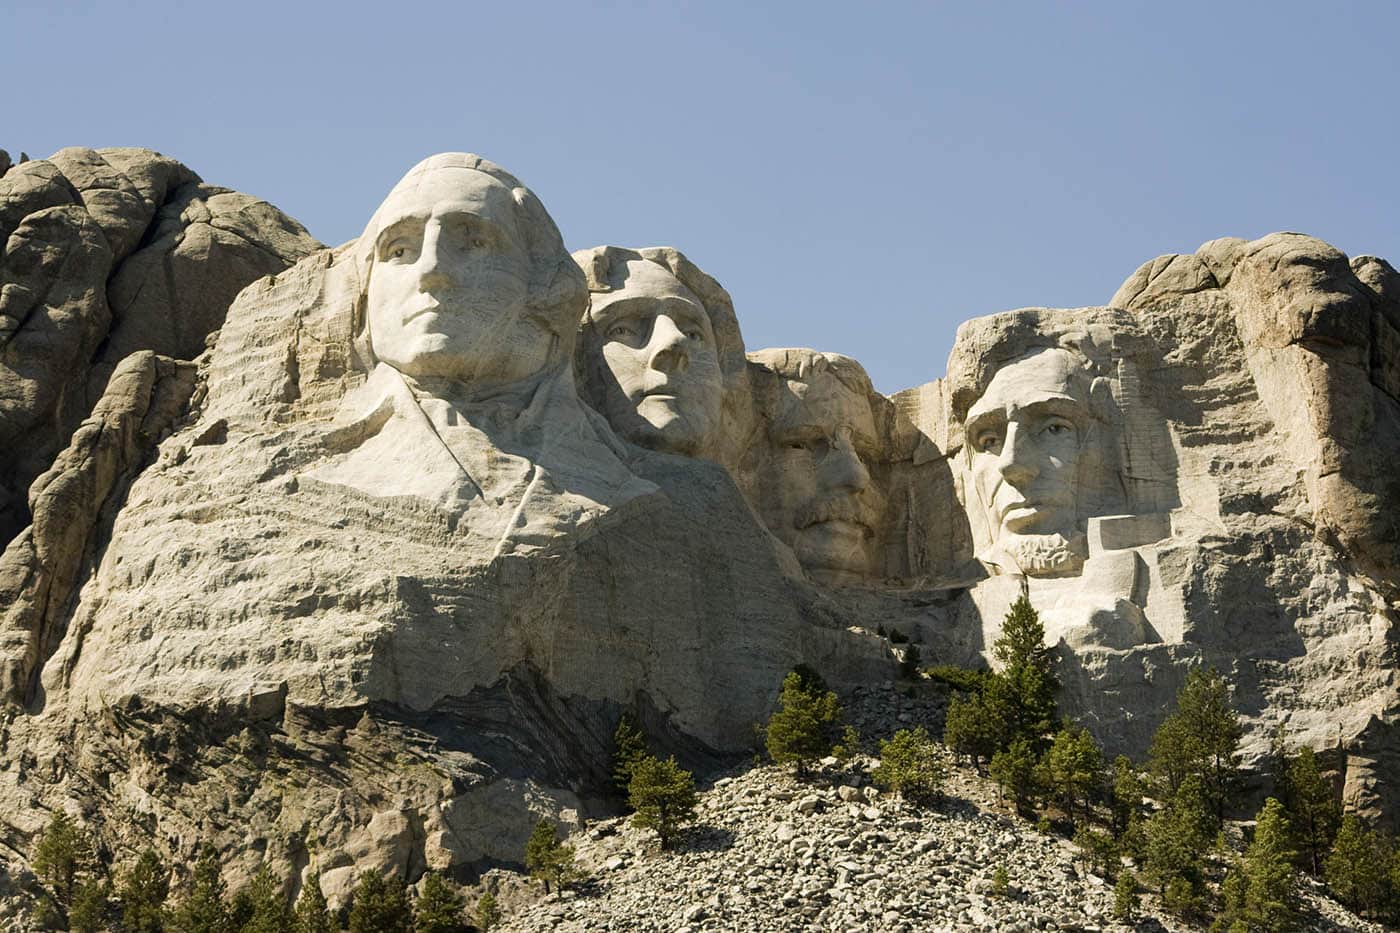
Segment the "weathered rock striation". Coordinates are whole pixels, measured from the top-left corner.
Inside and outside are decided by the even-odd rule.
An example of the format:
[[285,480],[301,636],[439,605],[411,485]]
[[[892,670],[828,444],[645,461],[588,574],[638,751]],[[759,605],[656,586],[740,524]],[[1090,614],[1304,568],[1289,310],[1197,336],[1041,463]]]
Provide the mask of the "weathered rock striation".
[[[6,252],[4,321],[52,320],[44,332],[15,374],[14,437],[37,438],[7,475],[32,476],[30,520],[0,557],[1,840],[20,853],[53,807],[74,809],[116,853],[153,839],[183,862],[202,838],[224,847],[235,874],[264,860],[341,898],[358,870],[442,871],[464,880],[516,859],[539,814],[572,822],[609,813],[609,739],[621,713],[635,713],[656,745],[707,771],[747,756],[786,671],[806,663],[844,689],[889,679],[899,659],[877,627],[912,636],[928,663],[982,664],[1009,602],[1027,590],[1058,650],[1065,703],[1111,750],[1140,754],[1190,667],[1210,664],[1229,673],[1255,758],[1275,727],[1327,753],[1353,807],[1390,816],[1400,779],[1396,641],[1400,491],[1384,467],[1400,453],[1400,277],[1380,259],[1350,260],[1318,241],[1291,234],[1213,244],[1144,265],[1105,308],[1016,310],[963,324],[943,379],[883,398],[854,359],[807,349],[745,351],[732,296],[676,249],[603,247],[570,254],[538,198],[500,166],[460,152],[427,158],[395,186],[356,242],[315,250],[299,227],[250,221],[256,257],[233,250],[211,196],[165,161],[70,152],[10,170],[0,193],[32,191]],[[136,234],[123,211],[135,203],[151,213]],[[99,388],[73,393],[65,366]]]

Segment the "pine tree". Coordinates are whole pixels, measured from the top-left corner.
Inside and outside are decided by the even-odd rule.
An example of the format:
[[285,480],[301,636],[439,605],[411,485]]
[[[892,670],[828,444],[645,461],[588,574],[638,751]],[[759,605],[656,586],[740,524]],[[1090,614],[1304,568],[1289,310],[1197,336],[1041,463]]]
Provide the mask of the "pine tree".
[[1324,861],[1324,876],[1330,891],[1336,899],[1356,911],[1371,914],[1377,910],[1385,893],[1387,867],[1382,857],[1380,841],[1374,832],[1368,830],[1354,814],[1347,814],[1343,819],[1331,852]]
[[169,870],[155,849],[147,848],[138,858],[136,862],[124,875],[118,889],[118,898],[121,902],[122,922],[125,933],[163,933],[166,919],[165,905],[169,891]]
[[942,749],[929,735],[926,729],[921,726],[912,730],[904,729],[897,731],[891,739],[880,741],[880,763],[871,775],[876,782],[910,800],[926,803],[936,801],[941,795],[947,770]]
[[1009,747],[996,753],[992,758],[989,768],[990,775],[997,783],[1003,794],[1012,798],[1019,813],[1025,816],[1030,816],[1041,790],[1037,780],[1037,755],[1030,739],[1023,736],[1014,740]]
[[414,933],[460,933],[465,927],[465,902],[437,873],[429,872],[424,876],[422,893],[414,907]]
[[614,783],[618,790],[626,794],[631,783],[633,766],[644,757],[650,754],[645,738],[635,718],[630,714],[623,714],[614,733],[613,777]]
[[1090,802],[1103,783],[1103,768],[1102,751],[1087,730],[1067,723],[1055,735],[1050,747],[1041,759],[1039,782],[1060,805],[1072,824],[1076,822],[1076,809],[1082,806],[1084,815],[1088,815]]
[[662,849],[669,847],[682,825],[693,820],[696,803],[696,791],[692,774],[678,766],[673,756],[663,761],[647,754],[634,764],[628,792],[630,805],[635,812],[632,821],[637,827],[656,830]]
[[48,885],[56,901],[64,911],[71,905],[76,882],[96,873],[97,861],[90,838],[77,824],[62,811],[56,811],[37,842],[31,860],[34,872],[41,881]]
[[562,888],[577,876],[573,847],[562,843],[557,839],[554,825],[548,819],[541,819],[536,825],[526,846],[524,861],[532,877],[544,881],[547,894],[553,884],[558,890]]
[[1126,833],[1130,824],[1140,814],[1146,792],[1146,786],[1135,765],[1126,755],[1119,755],[1114,760],[1110,782],[1111,827],[1116,834],[1122,835]]
[[979,694],[963,699],[956,696],[949,700],[945,716],[944,743],[954,754],[967,757],[979,773],[985,773],[986,764],[998,750],[1001,738],[1006,731],[1006,727],[998,712],[990,707]]
[[295,933],[295,916],[287,899],[281,882],[272,872],[266,862],[259,866],[247,889],[252,905],[252,915],[241,929],[239,933]]
[[1278,789],[1280,800],[1289,816],[1294,835],[1294,842],[1312,874],[1321,875],[1323,858],[1335,837],[1341,822],[1341,807],[1330,783],[1323,778],[1313,748],[1305,746],[1294,756],[1286,758],[1284,777]]
[[412,929],[412,913],[402,880],[396,876],[387,880],[380,872],[372,870],[361,874],[352,893],[352,904],[348,921],[348,933],[409,933]]
[[76,883],[73,892],[71,905],[68,912],[69,921],[68,926],[69,933],[99,933],[109,928],[107,919],[110,908],[111,888],[106,880],[88,879]]
[[773,713],[765,729],[766,746],[770,756],[777,763],[794,762],[799,777],[804,776],[809,764],[828,754],[833,746],[832,734],[841,715],[840,706],[834,693],[824,689],[825,685],[810,671],[795,670],[783,680],[779,709]]
[[1017,738],[1025,738],[1038,748],[1057,719],[1055,697],[1060,685],[1053,671],[1052,658],[1044,643],[1044,627],[1027,596],[1023,594],[1011,606],[1003,622],[1002,632],[993,643],[993,657],[1003,665],[989,680],[983,692],[983,699],[998,712],[1007,730],[999,747],[1006,748]]
[[1290,831],[1283,807],[1277,799],[1270,797],[1258,814],[1254,836],[1245,854],[1231,870],[1222,887],[1225,907],[1214,928],[1228,931],[1238,925],[1248,930],[1286,930],[1295,927],[1298,918],[1293,861],[1297,855],[1289,843]]
[[305,883],[297,899],[294,910],[297,933],[335,933],[339,928],[332,917],[320,884],[320,879],[317,875]]
[[237,933],[232,925],[225,899],[226,892],[221,872],[221,862],[218,852],[211,846],[204,846],[195,863],[190,889],[174,910],[169,925],[171,933]]
[[1162,808],[1148,819],[1143,828],[1143,858],[1145,874],[1165,898],[1171,893],[1170,900],[1179,906],[1179,912],[1189,912],[1203,891],[1204,873],[1203,855],[1209,849],[1216,832],[1199,776],[1189,775]]
[[1176,711],[1168,717],[1154,734],[1150,754],[1150,768],[1165,782],[1168,793],[1175,793],[1187,778],[1194,775],[1200,779],[1202,792],[1217,829],[1222,825],[1226,809],[1237,793],[1240,780],[1238,753],[1242,730],[1238,715],[1230,706],[1227,685],[1215,670],[1205,671],[1198,668],[1191,671],[1176,698]]
[[482,893],[476,907],[476,924],[481,933],[487,933],[501,921],[502,915],[496,900],[490,891]]
[[1139,907],[1138,886],[1137,880],[1132,872],[1124,870],[1120,873],[1114,887],[1114,901],[1113,914],[1115,918],[1123,922],[1130,922],[1135,919]]

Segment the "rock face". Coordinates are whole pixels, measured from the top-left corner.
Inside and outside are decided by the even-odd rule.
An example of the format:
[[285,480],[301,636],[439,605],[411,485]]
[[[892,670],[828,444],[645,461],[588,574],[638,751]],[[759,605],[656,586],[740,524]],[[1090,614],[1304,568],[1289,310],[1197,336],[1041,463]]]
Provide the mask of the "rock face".
[[176,359],[192,359],[203,351],[206,336],[219,327],[234,296],[254,279],[283,269],[319,246],[301,226],[262,200],[206,184],[182,164],[146,149],[68,149],[44,160],[24,161],[0,173],[0,446],[0,542],[7,542],[31,520],[25,490],[50,464],[89,413],[121,359],[144,349]]
[[[891,679],[898,659],[876,627],[911,635],[928,663],[982,664],[1009,602],[1027,589],[1058,649],[1065,702],[1113,751],[1140,754],[1190,667],[1208,663],[1228,672],[1256,754],[1275,725],[1332,756],[1353,806],[1378,812],[1397,797],[1397,489],[1383,468],[1400,444],[1400,331],[1395,270],[1294,235],[1207,244],[1198,255],[1150,262],[1102,309],[1013,311],[963,324],[944,378],[885,399],[851,358],[800,348],[745,353],[731,296],[675,249],[601,247],[570,255],[543,204],[510,173],[476,156],[449,153],[424,160],[391,191],[357,241],[288,262],[311,247],[288,221],[280,249],[222,245],[185,267],[185,243],[223,230],[213,196],[163,161],[80,153],[11,169],[0,191],[32,191],[5,257],[4,320],[33,343],[1,428],[55,447],[11,471],[34,470],[29,522],[0,558],[0,670],[4,670],[0,837],[22,852],[50,807],[75,805],[115,852],[153,839],[183,862],[202,838],[225,848],[234,877],[265,858],[339,897],[359,870],[444,871],[463,879],[516,859],[539,814],[575,821],[608,813],[610,736],[622,712],[636,714],[655,745],[706,771],[748,756],[784,673],[802,662],[847,689]],[[260,255],[276,260],[223,311],[216,297]],[[92,408],[58,375],[69,366],[107,387]],[[125,224],[133,205],[152,207],[139,233]]]

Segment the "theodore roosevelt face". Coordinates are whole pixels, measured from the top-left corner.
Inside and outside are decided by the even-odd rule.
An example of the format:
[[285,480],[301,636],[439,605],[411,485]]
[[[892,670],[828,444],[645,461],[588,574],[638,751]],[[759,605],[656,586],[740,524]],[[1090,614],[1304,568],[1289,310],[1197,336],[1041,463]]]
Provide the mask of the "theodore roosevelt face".
[[1074,375],[1079,368],[1077,357],[1062,349],[1045,349],[1026,355],[997,371],[983,396],[969,410],[964,426],[975,489],[987,514],[994,542],[1003,545],[1008,537],[1057,535],[1069,539],[1077,532],[1078,472],[1081,444],[1090,416],[1085,401],[1076,396]]
[[463,167],[447,166],[413,176],[394,190],[379,209],[367,295],[366,314],[374,355],[409,376],[449,378],[465,382],[509,382],[537,372],[548,362],[553,336],[525,314],[531,264],[520,229],[521,211],[509,187],[487,174]]
[[723,386],[715,333],[703,303],[663,265],[643,259],[628,260],[622,288],[593,296],[585,345],[594,374],[593,381],[601,387],[603,414],[621,435],[642,446],[687,455],[703,454],[720,426]]

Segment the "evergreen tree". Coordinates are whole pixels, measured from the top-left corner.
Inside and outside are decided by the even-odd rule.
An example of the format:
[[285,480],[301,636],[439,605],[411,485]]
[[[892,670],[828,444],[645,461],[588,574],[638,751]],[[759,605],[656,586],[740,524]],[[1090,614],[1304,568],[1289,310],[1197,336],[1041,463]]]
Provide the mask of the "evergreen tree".
[[465,901],[436,873],[430,872],[424,875],[422,893],[414,907],[414,933],[459,933],[465,928]]
[[172,933],[237,933],[232,925],[225,899],[226,892],[221,872],[221,862],[218,852],[211,846],[205,845],[195,863],[189,891],[173,912],[168,926]]
[[618,790],[626,795],[632,778],[632,767],[640,760],[650,753],[644,736],[635,718],[630,714],[624,714],[621,718],[614,734],[613,777],[614,783]]
[[935,801],[940,797],[947,771],[942,750],[923,726],[911,730],[905,729],[898,730],[891,739],[880,741],[880,763],[872,775],[877,783],[914,801],[925,802]]
[[388,880],[378,871],[371,870],[360,874],[352,894],[352,904],[348,920],[348,933],[411,933],[413,918],[403,882],[396,876]]
[[155,849],[147,848],[138,858],[136,862],[124,875],[118,889],[118,898],[121,903],[122,922],[125,933],[164,933],[166,917],[166,902],[169,892],[169,870]]
[[1223,823],[1225,811],[1237,792],[1240,780],[1238,750],[1242,729],[1237,713],[1230,707],[1227,686],[1218,672],[1193,669],[1176,697],[1176,711],[1168,717],[1154,734],[1150,754],[1150,767],[1165,783],[1168,793],[1175,793],[1188,777],[1198,776],[1208,809],[1213,814],[1217,830]]
[[1038,748],[1057,719],[1055,697],[1060,686],[1052,668],[1052,658],[1044,643],[1044,627],[1027,596],[1023,594],[1011,606],[1003,622],[1002,632],[993,643],[993,655],[1003,666],[989,679],[982,698],[997,711],[1007,730],[999,746],[1007,749],[1016,738],[1025,738]]
[[1143,828],[1143,858],[1145,874],[1165,898],[1177,905],[1177,913],[1190,913],[1204,888],[1204,853],[1208,851],[1216,832],[1212,814],[1209,809],[1199,776],[1189,775],[1182,783],[1163,808],[1148,819]]
[[1059,804],[1073,825],[1076,821],[1076,810],[1082,807],[1083,814],[1087,817],[1091,800],[1103,784],[1102,751],[1087,730],[1066,723],[1056,735],[1040,763],[1039,783]]
[[481,933],[487,933],[501,921],[502,915],[496,900],[491,892],[487,891],[481,895],[476,907],[476,924]]
[[108,921],[111,891],[109,883],[105,880],[87,879],[76,883],[73,890],[71,906],[68,911],[68,930],[72,933],[101,933],[109,928]]
[[318,875],[309,880],[302,888],[295,905],[296,933],[335,933],[340,928],[333,919],[320,885],[320,879]]
[[229,927],[233,931],[241,931],[244,926],[252,920],[256,909],[250,890],[245,886],[236,892],[229,903],[228,914]]
[[1303,746],[1295,756],[1286,757],[1283,778],[1279,783],[1279,799],[1290,818],[1295,844],[1312,874],[1321,875],[1322,860],[1336,835],[1341,822],[1341,807],[1330,783],[1323,778],[1312,747]]
[[37,842],[31,860],[32,867],[38,878],[48,886],[55,900],[64,911],[71,905],[75,887],[80,879],[93,876],[97,869],[97,861],[90,838],[74,821],[61,811],[56,811]]
[[1143,799],[1146,794],[1147,789],[1137,768],[1127,756],[1119,755],[1114,760],[1110,781],[1111,827],[1116,834],[1124,835],[1141,811]]
[[825,685],[809,670],[795,670],[783,680],[779,709],[773,713],[765,729],[766,746],[770,756],[777,763],[794,762],[799,777],[805,775],[808,765],[829,753],[833,745],[832,734],[842,713],[835,694],[824,689]]
[[1225,932],[1240,926],[1247,930],[1286,930],[1295,927],[1298,918],[1293,861],[1297,855],[1290,845],[1290,830],[1283,807],[1277,799],[1269,797],[1258,814],[1254,836],[1245,854],[1231,870],[1222,887],[1225,907],[1214,928]]
[[673,756],[663,761],[647,754],[633,765],[631,782],[628,789],[629,805],[635,810],[632,822],[640,828],[656,830],[662,849],[667,848],[678,833],[681,826],[693,820],[696,803],[696,791],[692,774],[678,766]]
[[272,872],[266,862],[259,866],[247,889],[252,906],[252,915],[242,926],[240,933],[295,933],[295,916],[285,894],[282,883]]
[[557,840],[554,826],[548,819],[540,819],[526,845],[524,862],[532,877],[545,881],[546,894],[550,891],[552,883],[559,890],[576,877],[577,871],[574,862],[574,848]]
[[990,775],[996,781],[1004,796],[1009,796],[1014,802],[1018,812],[1025,816],[1030,816],[1040,792],[1037,776],[1038,759],[1030,739],[1023,736],[1014,740],[1009,747],[996,753],[992,758],[989,768]]
[[1385,893],[1387,867],[1377,835],[1366,828],[1354,814],[1347,814],[1343,819],[1331,852],[1324,861],[1324,876],[1330,891],[1336,899],[1354,910],[1370,915],[1378,909]]
[[954,696],[949,701],[945,717],[944,743],[955,755],[966,756],[980,774],[985,772],[986,764],[998,750],[1001,738],[1006,731],[1006,727],[998,712],[989,706],[981,695],[974,695],[965,699]]
[[1138,909],[1139,903],[1137,879],[1132,872],[1124,870],[1120,873],[1114,887],[1114,901],[1113,914],[1115,918],[1122,922],[1129,923],[1135,919]]

